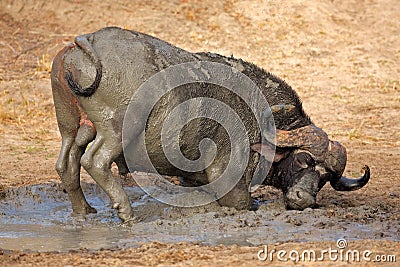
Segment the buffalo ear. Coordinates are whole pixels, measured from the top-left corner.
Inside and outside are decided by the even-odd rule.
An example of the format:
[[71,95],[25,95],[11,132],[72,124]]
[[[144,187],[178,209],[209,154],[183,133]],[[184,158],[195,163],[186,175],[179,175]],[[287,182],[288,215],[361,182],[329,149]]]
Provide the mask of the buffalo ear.
[[273,161],[275,162],[279,162],[279,161],[287,156],[287,153],[279,153],[275,151],[274,150],[270,145],[266,144],[258,143],[254,143],[256,144],[251,145],[251,149],[256,152],[263,156],[266,156],[266,158],[271,158],[270,154],[274,153],[274,156]]
[[260,154],[261,154],[262,146],[262,144],[261,143],[257,143],[252,145],[251,144],[251,149],[256,152]]

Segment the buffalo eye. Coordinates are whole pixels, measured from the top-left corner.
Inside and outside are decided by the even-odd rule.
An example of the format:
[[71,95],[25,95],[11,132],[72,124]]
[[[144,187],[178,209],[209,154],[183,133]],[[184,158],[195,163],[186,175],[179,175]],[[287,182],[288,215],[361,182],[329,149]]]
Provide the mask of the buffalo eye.
[[310,167],[315,167],[315,161],[312,156],[309,153],[305,152],[299,152],[298,154],[297,152],[294,158],[294,165],[298,168],[302,169],[306,169]]

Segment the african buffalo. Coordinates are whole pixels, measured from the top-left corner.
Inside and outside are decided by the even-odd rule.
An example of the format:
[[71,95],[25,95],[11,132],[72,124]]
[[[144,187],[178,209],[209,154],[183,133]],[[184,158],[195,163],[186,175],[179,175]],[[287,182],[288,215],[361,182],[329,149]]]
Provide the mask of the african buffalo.
[[[110,197],[113,208],[117,209],[120,218],[125,221],[134,218],[128,197],[120,184],[114,179],[110,169],[115,161],[121,174],[129,172],[122,145],[122,125],[129,101],[141,85],[155,74],[168,67],[183,63],[205,61],[223,64],[234,68],[251,79],[261,90],[271,108],[262,114],[264,120],[272,116],[276,127],[276,138],[272,138],[265,131],[260,131],[250,110],[237,95],[220,86],[200,83],[180,86],[161,98],[146,119],[146,146],[150,159],[160,174],[179,176],[186,180],[201,184],[206,184],[218,178],[228,164],[230,152],[228,133],[215,121],[205,118],[193,119],[180,133],[180,149],[187,159],[194,160],[200,157],[198,145],[205,138],[212,138],[217,148],[216,156],[206,169],[195,173],[182,170],[169,163],[162,149],[160,137],[162,123],[170,111],[181,102],[193,98],[213,98],[225,103],[234,109],[245,126],[250,144],[250,156],[243,176],[230,192],[218,200],[220,204],[242,209],[250,208],[251,200],[249,186],[252,175],[256,172],[262,172],[263,163],[271,162],[262,152],[276,145],[276,153],[272,160],[272,166],[265,174],[264,184],[273,185],[283,191],[287,207],[300,210],[315,205],[316,194],[328,181],[335,190],[346,191],[358,189],[366,185],[371,174],[366,165],[364,175],[357,179],[349,179],[342,176],[346,163],[346,150],[342,145],[329,139],[326,133],[316,126],[305,113],[298,95],[287,83],[258,67],[242,60],[210,53],[190,53],[149,35],[109,26],[96,32],[76,37],[74,43],[67,46],[58,53],[53,62],[51,80],[58,124],[62,139],[62,146],[56,165],[56,169],[70,198],[74,212],[81,214],[96,212],[87,202],[80,186],[80,166],[84,168]],[[192,69],[195,75],[203,70]],[[138,110],[137,117],[142,116]]]

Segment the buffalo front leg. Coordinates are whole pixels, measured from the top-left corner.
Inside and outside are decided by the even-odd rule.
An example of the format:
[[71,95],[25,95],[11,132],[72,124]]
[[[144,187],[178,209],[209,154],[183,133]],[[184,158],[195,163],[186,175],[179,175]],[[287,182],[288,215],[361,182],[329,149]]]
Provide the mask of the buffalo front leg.
[[[244,177],[242,177],[239,182],[227,180],[222,186],[217,189],[218,190],[229,191],[219,199],[218,202],[221,206],[233,207],[239,210],[248,209],[250,208],[252,201],[251,197],[246,184]],[[206,169],[207,178],[210,183],[220,178],[225,168],[218,163],[212,165]],[[230,191],[229,189],[233,186],[233,187]]]
[[134,219],[133,213],[128,196],[119,183],[114,178],[111,171],[111,163],[121,154],[122,150],[120,142],[113,134],[106,134],[107,138],[103,136],[98,132],[95,140],[82,157],[81,163],[84,168],[107,194],[111,201],[112,207],[118,210],[119,217],[124,221],[126,221]]
[[80,185],[80,160],[86,146],[81,147],[77,145],[74,138],[66,138],[63,139],[61,151],[56,165],[56,169],[60,177],[64,187],[68,195],[72,205],[73,211],[76,214],[83,214],[94,213],[97,211],[91,207],[85,198],[82,189]]

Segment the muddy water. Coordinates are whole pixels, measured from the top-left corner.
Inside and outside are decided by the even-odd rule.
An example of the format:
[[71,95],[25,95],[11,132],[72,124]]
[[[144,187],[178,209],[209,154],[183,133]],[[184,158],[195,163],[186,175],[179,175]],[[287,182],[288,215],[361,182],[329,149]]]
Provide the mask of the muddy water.
[[[97,250],[103,248],[126,247],[138,246],[144,242],[155,241],[166,242],[193,241],[211,245],[224,244],[257,245],[277,242],[296,241],[304,242],[309,241],[334,240],[339,238],[354,239],[387,239],[399,241],[398,230],[398,222],[387,220],[387,214],[374,207],[365,205],[356,207],[307,209],[301,212],[285,210],[282,201],[278,199],[260,204],[257,211],[238,211],[213,204],[198,208],[176,208],[158,202],[145,194],[137,187],[126,187],[137,216],[143,221],[132,225],[121,225],[115,212],[111,210],[108,199],[97,185],[88,183],[82,184],[90,204],[98,210],[98,214],[92,214],[85,217],[77,217],[72,215],[69,201],[60,184],[55,183],[8,189],[0,195],[0,248],[8,250],[59,251],[83,249]],[[352,214],[349,219],[347,214]]]

